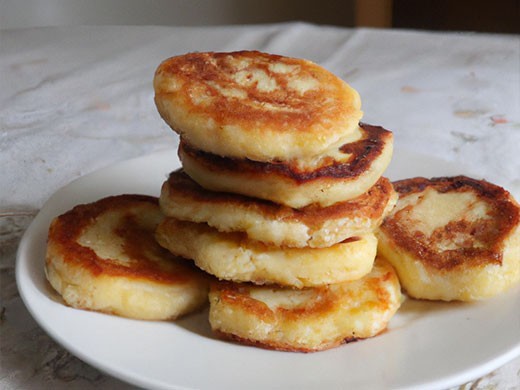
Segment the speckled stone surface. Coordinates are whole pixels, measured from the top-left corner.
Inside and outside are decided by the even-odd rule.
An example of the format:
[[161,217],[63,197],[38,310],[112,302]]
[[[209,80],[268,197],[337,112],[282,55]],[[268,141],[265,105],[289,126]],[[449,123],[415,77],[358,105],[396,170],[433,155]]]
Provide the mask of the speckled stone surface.
[[[348,81],[361,94],[366,122],[383,125],[394,131],[397,148],[415,150],[426,155],[469,166],[483,178],[488,178],[510,190],[518,199],[520,192],[520,41],[519,36],[415,32],[411,31],[355,30],[292,23],[265,26],[202,28],[144,27],[63,27],[1,31],[0,40],[0,335],[0,389],[129,389],[133,387],[106,375],[69,354],[46,335],[31,317],[18,294],[15,279],[16,249],[22,234],[49,196],[74,179],[115,162],[167,148],[176,149],[177,138],[160,119],[153,104],[152,76],[156,66],[166,57],[189,51],[255,49],[310,59],[323,65]],[[520,362],[518,358],[488,375],[461,387],[467,389],[520,389]]]

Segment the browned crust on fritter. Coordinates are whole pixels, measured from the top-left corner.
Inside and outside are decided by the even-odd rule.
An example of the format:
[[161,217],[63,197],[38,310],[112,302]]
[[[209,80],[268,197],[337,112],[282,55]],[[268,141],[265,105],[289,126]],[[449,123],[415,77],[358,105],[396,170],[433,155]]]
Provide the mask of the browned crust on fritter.
[[[73,264],[87,270],[94,275],[119,276],[138,279],[143,278],[161,283],[179,283],[188,282],[193,275],[199,272],[187,262],[183,264],[174,256],[157,244],[154,237],[154,232],[143,229],[136,225],[134,218],[130,213],[126,216],[124,225],[117,228],[113,233],[124,239],[124,245],[123,249],[132,260],[131,266],[121,265],[108,259],[99,258],[93,249],[78,244],[78,240],[84,230],[96,222],[96,218],[110,210],[130,208],[137,203],[147,202],[158,206],[158,198],[142,195],[120,195],[105,198],[93,203],[80,205],[54,219],[50,225],[48,240],[58,248],[64,262]],[[149,259],[146,253],[151,251],[164,259],[170,258],[176,263],[176,267],[172,270],[166,268]],[[53,259],[47,258],[47,263]],[[179,273],[179,267],[183,269]]]
[[[220,280],[218,281],[213,281],[210,286],[212,292],[218,291],[220,299],[231,305],[235,305],[242,308],[246,308],[248,312],[265,321],[271,321],[275,319],[275,314],[265,303],[251,298],[248,294],[250,283],[238,283]],[[303,317],[315,316],[319,316],[331,311],[335,306],[340,304],[337,299],[337,294],[328,287],[328,285],[312,287],[313,294],[320,296],[312,306],[307,305],[298,309],[293,309],[278,308],[276,311],[286,318],[295,321]],[[381,282],[386,282],[392,278],[397,278],[393,272],[388,271],[383,276],[375,278],[367,275],[365,283],[369,289],[376,292],[378,298],[377,307],[382,310],[388,310],[390,303],[390,297],[388,291],[381,287]]]
[[[219,281],[211,283],[211,291],[219,291],[219,299],[224,301],[229,305],[237,306],[244,309],[249,313],[264,321],[271,322],[275,321],[276,314],[264,303],[254,299],[247,295],[247,288],[248,284],[223,281]],[[312,348],[296,347],[288,343],[282,343],[269,340],[261,341],[244,338],[230,333],[223,332],[219,330],[214,330],[215,334],[222,338],[237,342],[245,345],[249,345],[274,350],[298,352],[311,352],[329,349],[336,347],[344,343],[356,341],[356,337],[348,337],[340,340],[330,341],[324,341],[320,347]],[[313,292],[320,297],[313,306],[307,306],[297,309],[292,309],[278,308],[277,312],[284,316],[286,320],[293,321],[297,321],[302,317],[326,315],[329,311],[333,310],[335,305],[334,293],[325,286],[313,288]],[[385,291],[385,298],[388,299]]]
[[[186,97],[184,102],[191,112],[213,118],[218,123],[231,123],[247,130],[254,123],[260,128],[265,126],[280,131],[305,131],[317,123],[326,122],[328,117],[335,121],[349,113],[349,109],[330,97],[342,93],[341,87],[342,81],[326,70],[308,61],[255,51],[239,51],[227,53],[210,52],[202,53],[191,53],[171,58],[163,62],[157,70],[156,74],[171,74],[185,82],[178,94]],[[231,57],[253,60],[254,68],[261,70],[277,83],[279,87],[274,91],[260,91],[254,84],[248,87],[233,80],[230,76],[238,70],[227,61]],[[279,63],[298,66],[302,76],[308,75],[330,87],[325,94],[323,89],[310,90],[303,95],[289,87],[286,75],[273,72],[268,68],[271,63]],[[246,104],[240,99],[231,99],[224,96],[208,82],[213,83],[223,88],[236,87],[247,92],[247,101],[259,102],[257,107]],[[193,87],[204,88],[204,92],[212,97],[213,101],[209,106],[191,104],[189,98]],[[288,107],[286,110],[268,110],[262,108],[262,104],[271,104],[278,107]],[[157,91],[158,95],[165,92]]]
[[321,179],[329,179],[354,180],[368,170],[374,160],[382,154],[383,150],[393,136],[391,132],[382,127],[359,123],[363,135],[361,139],[355,142],[348,143],[340,147],[340,151],[351,156],[349,160],[344,162],[339,162],[332,159],[325,159],[319,168],[310,170],[298,167],[296,163],[288,161],[259,162],[246,159],[240,159],[224,157],[202,151],[193,147],[181,139],[179,147],[179,154],[182,161],[182,153],[190,156],[211,171],[228,172],[238,172],[252,176],[265,175],[276,175],[300,184]]
[[[254,313],[255,316],[263,320],[270,321],[275,320],[275,313],[264,303],[254,299],[249,296],[248,283],[238,283],[223,281],[213,282],[211,286],[212,291],[219,291],[219,298],[230,305],[235,305],[245,309],[250,313]],[[328,312],[335,306],[334,301],[334,294],[325,286],[321,286],[312,288],[314,294],[319,295],[321,299],[316,299],[315,305],[307,306],[297,309],[290,309],[278,308],[277,310],[285,317],[295,321],[304,316],[318,315]]]
[[[273,324],[280,320],[290,322],[306,321],[311,318],[319,319],[325,317],[342,305],[343,299],[355,301],[360,301],[360,296],[363,292],[353,288],[346,297],[341,290],[337,291],[331,286],[326,285],[311,288],[314,296],[313,303],[297,308],[289,308],[279,307],[274,310],[264,303],[251,297],[249,290],[251,286],[249,283],[236,283],[225,281],[213,281],[210,285],[210,293],[218,295],[218,299],[228,307],[235,307],[246,312],[260,321]],[[263,340],[251,339],[213,328],[215,334],[223,338],[243,344],[275,350],[298,352],[313,352],[333,348],[345,343],[375,336],[358,337],[354,335],[336,339],[325,340],[318,346],[314,348],[307,348],[289,343],[280,342],[269,339]],[[367,276],[363,287],[372,291],[376,294],[377,300],[373,301],[369,308],[366,301],[363,306],[369,310],[388,311],[392,305],[389,291],[381,285],[391,280],[395,283],[399,284],[396,273],[388,266],[385,272],[378,276]]]
[[464,220],[454,221],[434,232],[432,240],[438,240],[453,237],[459,233],[464,233],[484,243],[484,247],[477,248],[472,246],[472,242],[463,243],[460,248],[440,252],[433,249],[435,245],[419,232],[415,232],[412,237],[405,227],[400,224],[398,215],[387,217],[380,228],[396,245],[413,254],[427,266],[440,270],[450,270],[460,266],[467,267],[478,267],[493,264],[501,265],[503,258],[503,246],[506,239],[520,222],[520,209],[518,205],[506,190],[498,186],[483,180],[478,180],[463,176],[441,177],[429,179],[423,177],[419,177],[397,181],[392,184],[401,197],[415,193],[423,192],[427,188],[432,188],[441,193],[472,191],[480,201],[485,202],[490,205],[489,220],[472,222]]
[[[192,200],[208,203],[231,203],[247,205],[249,209],[256,209],[264,215],[270,216],[274,219],[286,221],[300,221],[311,227],[316,227],[328,220],[350,216],[360,215],[366,218],[379,218],[383,213],[389,200],[394,192],[391,182],[383,176],[365,193],[349,201],[339,202],[327,207],[323,207],[313,204],[300,209],[295,209],[269,201],[255,198],[254,200],[243,195],[205,190],[180,169],[171,173],[168,179],[163,185],[169,187],[169,193],[177,193],[181,196],[189,196]],[[168,210],[162,211],[168,215]]]

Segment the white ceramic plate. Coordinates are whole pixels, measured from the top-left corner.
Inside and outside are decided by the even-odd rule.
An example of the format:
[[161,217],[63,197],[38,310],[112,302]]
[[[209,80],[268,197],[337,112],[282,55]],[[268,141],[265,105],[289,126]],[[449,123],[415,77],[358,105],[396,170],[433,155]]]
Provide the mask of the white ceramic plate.
[[[26,232],[20,244],[17,261],[17,280],[21,296],[33,316],[46,332],[69,351],[86,362],[116,377],[139,386],[156,389],[305,389],[444,388],[463,383],[490,372],[520,354],[520,287],[495,298],[475,304],[437,303],[407,300],[390,323],[388,331],[374,338],[349,344],[327,351],[309,354],[270,351],[221,341],[212,336],[207,320],[207,311],[175,322],[145,322],[74,309],[64,306],[45,280],[43,270],[47,230],[51,219],[77,204],[92,201],[111,194],[138,193],[157,195],[168,172],[180,166],[174,152],[167,151],[120,163],[81,178],[60,190],[48,201]],[[460,167],[404,151],[398,151],[386,175],[393,179],[422,175],[427,176],[452,175],[463,173]]]

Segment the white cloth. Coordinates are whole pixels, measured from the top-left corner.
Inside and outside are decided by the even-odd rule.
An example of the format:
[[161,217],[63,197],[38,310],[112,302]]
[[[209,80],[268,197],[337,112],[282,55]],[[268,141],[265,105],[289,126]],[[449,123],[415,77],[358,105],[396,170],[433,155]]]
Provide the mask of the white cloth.
[[395,132],[396,148],[411,148],[432,156],[468,164],[479,174],[513,190],[520,186],[520,67],[519,40],[517,36],[464,34],[442,34],[361,29],[354,30],[298,24],[283,24],[271,26],[204,28],[138,27],[92,27],[10,30],[2,32],[0,66],[3,81],[0,91],[0,117],[1,123],[0,164],[4,172],[0,178],[0,207],[25,206],[38,208],[57,188],[86,173],[116,161],[175,145],[176,138],[159,117],[154,106],[151,82],[155,68],[166,57],[190,51],[254,49],[306,58],[316,61],[347,80],[362,96],[365,122],[382,125]]
[[[123,384],[106,377],[71,357],[47,338],[32,321],[17,295],[13,276],[14,252],[21,233],[33,215],[58,188],[87,173],[115,162],[169,147],[174,154],[178,137],[161,121],[153,103],[152,79],[156,66],[166,57],[192,51],[253,49],[314,60],[348,81],[361,94],[365,122],[384,126],[394,132],[396,150],[412,149],[429,156],[467,165],[478,175],[503,186],[520,198],[520,43],[518,36],[337,28],[296,23],[274,25],[194,28],[133,26],[58,27],[1,31],[0,39],[0,227],[3,235],[0,239],[1,268],[8,275],[2,284],[1,344],[0,389],[39,388],[45,383],[53,388],[127,388]],[[495,384],[501,388],[517,385],[520,360],[516,360],[495,373],[475,383],[477,389]]]

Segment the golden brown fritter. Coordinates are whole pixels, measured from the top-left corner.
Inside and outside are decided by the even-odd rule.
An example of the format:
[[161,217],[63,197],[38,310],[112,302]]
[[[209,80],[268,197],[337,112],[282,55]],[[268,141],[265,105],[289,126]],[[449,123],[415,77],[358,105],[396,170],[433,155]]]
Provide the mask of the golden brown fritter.
[[102,199],[96,202],[77,206],[54,219],[49,230],[45,270],[47,279],[68,305],[78,308],[103,312],[133,318],[155,320],[172,319],[199,308],[207,301],[209,278],[199,270],[174,256],[158,245],[154,238],[155,227],[163,218],[156,198],[138,195],[121,195]]
[[276,284],[301,288],[358,279],[369,272],[376,256],[377,240],[373,234],[353,237],[327,248],[286,248],[266,245],[259,242],[247,239],[247,235],[240,233],[223,233],[205,224],[180,221],[173,218],[166,218],[158,227],[156,234],[157,241],[174,254],[193,260],[198,267],[220,279],[261,284]]
[[472,300],[484,298],[497,294],[520,280],[520,208],[511,195],[502,188],[488,182],[463,176],[432,178],[415,178],[403,180],[393,183],[400,197],[396,206],[379,229],[379,252],[395,266],[403,286],[411,296],[416,298],[450,300]]
[[307,60],[286,57],[254,51],[239,51],[226,53],[190,53],[170,58],[161,63],[155,73],[154,84],[156,105],[162,118],[189,143],[198,149],[217,155],[261,161],[285,160],[317,155],[355,130],[362,115],[359,94],[342,80],[325,69]]
[[354,281],[298,290],[267,286],[255,286],[247,283],[213,282],[210,291],[210,323],[214,331],[222,337],[241,343],[270,349],[303,352],[311,352],[332,348],[346,342],[372,337],[383,331],[401,304],[401,294],[399,281],[392,266],[382,259],[377,259],[371,272],[361,279]]
[[388,179],[382,178],[367,192],[349,201],[339,202],[331,206],[323,208],[316,205],[311,205],[301,209],[296,209],[270,202],[235,194],[205,190],[180,170],[171,173],[167,181],[163,184],[160,199],[161,209],[165,215],[181,220],[208,224],[222,232],[245,232],[251,239],[278,246],[295,247],[325,247],[333,245],[350,237],[373,232],[395,205],[397,195]]
[[179,148],[179,155],[186,173],[201,186],[209,190],[235,193],[267,200],[294,208],[301,208],[315,203],[323,207],[358,197],[370,189],[379,179],[390,162],[393,150],[393,138],[392,133],[378,126],[361,124],[350,142],[335,145],[323,155],[316,158],[280,161],[270,163],[253,161],[246,159],[234,159],[204,152],[190,145],[182,139]]

